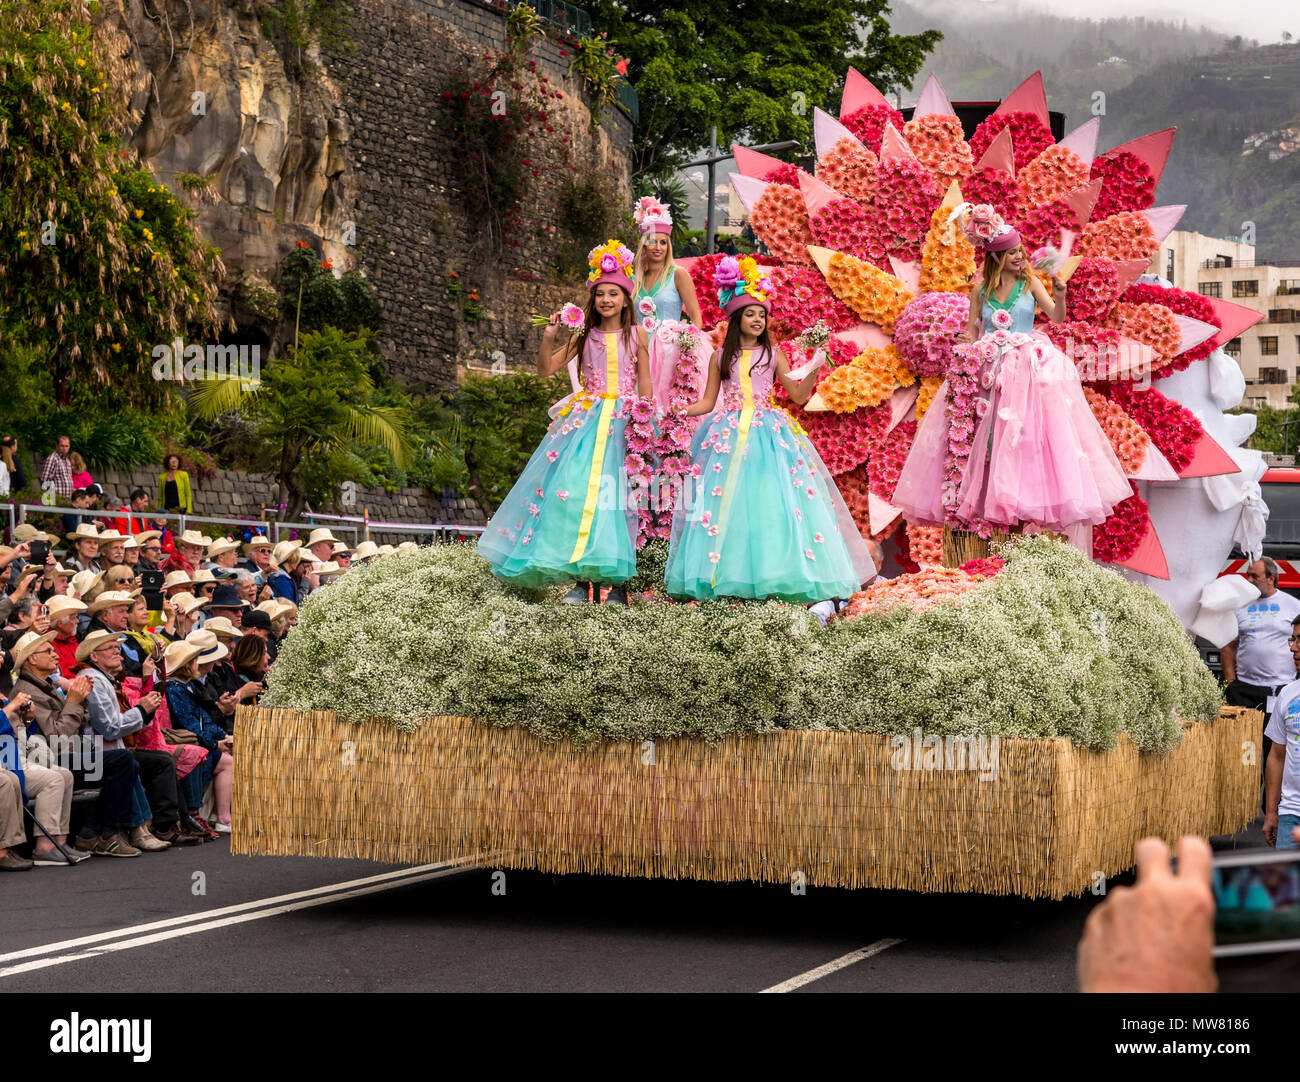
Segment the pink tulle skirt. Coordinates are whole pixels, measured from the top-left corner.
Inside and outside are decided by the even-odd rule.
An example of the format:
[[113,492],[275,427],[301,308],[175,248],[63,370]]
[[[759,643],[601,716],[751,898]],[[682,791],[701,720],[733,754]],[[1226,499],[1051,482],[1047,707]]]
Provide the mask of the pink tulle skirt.
[[1042,332],[1034,332],[1029,343],[1008,347],[1002,354],[988,408],[975,431],[970,459],[958,495],[957,518],[967,521],[982,520],[1010,526],[1028,522],[1059,531],[1084,521],[1099,525],[1132,491],[1119,461],[1084,397],[1075,366]]
[[902,510],[907,521],[916,525],[942,525],[947,515],[941,501],[948,442],[948,423],[947,418],[948,384],[946,379],[940,386],[920,422],[890,502]]

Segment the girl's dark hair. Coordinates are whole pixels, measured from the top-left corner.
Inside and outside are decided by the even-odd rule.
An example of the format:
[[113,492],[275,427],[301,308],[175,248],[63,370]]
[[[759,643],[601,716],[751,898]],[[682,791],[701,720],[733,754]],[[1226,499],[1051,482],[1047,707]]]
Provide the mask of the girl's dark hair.
[[[586,346],[589,334],[600,320],[595,308],[595,300],[596,288],[590,289],[584,312],[584,326],[576,338],[576,349],[575,356],[581,357]],[[627,289],[620,285],[625,302],[621,314],[621,330],[625,348],[631,352],[635,330],[633,319],[633,306],[631,296]]]
[[246,634],[236,642],[231,655],[231,662],[236,671],[243,675],[251,677],[259,676],[258,666],[267,656],[266,642],[259,636]]
[[179,455],[173,452],[164,456],[163,465],[164,472],[171,469],[170,463],[173,458],[176,460],[176,469],[179,470],[182,465],[181,459]]
[[[719,361],[720,374],[724,381],[729,377],[732,359],[740,354],[741,315],[749,305],[734,313],[728,324],[728,329],[721,350]],[[765,364],[772,363],[773,349],[769,328],[769,321],[765,321],[764,329],[758,337],[757,347],[763,351]],[[750,367],[761,367],[755,364]]]

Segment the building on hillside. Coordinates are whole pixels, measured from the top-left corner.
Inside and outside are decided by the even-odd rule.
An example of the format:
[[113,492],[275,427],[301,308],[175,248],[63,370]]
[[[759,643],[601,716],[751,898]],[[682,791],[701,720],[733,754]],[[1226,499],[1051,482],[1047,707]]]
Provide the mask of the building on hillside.
[[1286,408],[1291,390],[1300,380],[1300,257],[1287,260],[1255,260],[1255,246],[1241,243],[1239,238],[1217,238],[1178,229],[1166,238],[1148,270],[1161,275],[1180,288],[1231,301],[1259,311],[1264,318],[1227,344],[1224,350],[1238,361],[1247,384],[1243,405],[1250,408],[1264,404]]

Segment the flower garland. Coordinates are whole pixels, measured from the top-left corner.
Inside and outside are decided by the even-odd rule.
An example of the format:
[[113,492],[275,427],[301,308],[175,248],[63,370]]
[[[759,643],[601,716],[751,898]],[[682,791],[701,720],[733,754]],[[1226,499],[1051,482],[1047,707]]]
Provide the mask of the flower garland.
[[1014,157],[1014,164],[1017,172],[1023,169],[1037,156],[1055,142],[1050,131],[1035,114],[1023,111],[1014,111],[1006,113],[991,115],[979,124],[973,133],[970,142],[971,151],[977,161],[982,157],[996,136],[1005,128],[1010,127]]
[[945,376],[958,341],[970,317],[970,300],[964,294],[944,292],[926,293],[908,303],[896,321],[894,332],[894,342],[899,354],[915,372],[924,377]]
[[1066,314],[1066,320],[1099,323],[1104,319],[1118,298],[1118,270],[1114,261],[1110,259],[1089,256],[1082,258],[1068,284]]
[[1123,335],[1151,346],[1157,355],[1152,371],[1158,371],[1169,364],[1178,350],[1180,342],[1180,332],[1172,311],[1161,304],[1121,302],[1115,305],[1103,325],[1116,330]]
[[936,526],[910,525],[906,527],[909,551],[913,559],[923,568],[941,567],[943,560],[943,528]]
[[1030,161],[1017,175],[1019,190],[1019,212],[1021,216],[1038,207],[1054,202],[1089,180],[1089,168],[1078,155],[1067,147],[1054,144],[1047,147]]
[[1117,505],[1110,516],[1100,525],[1093,528],[1093,559],[1105,562],[1116,562],[1127,559],[1135,553],[1151,525],[1147,503],[1137,493],[1136,485],[1131,483],[1132,495]]
[[[1201,295],[1176,288],[1167,288],[1154,284],[1139,283],[1132,285],[1121,300],[1133,303],[1148,303],[1166,306],[1174,313],[1203,321],[1221,329],[1222,322],[1211,302]],[[1215,349],[1215,342],[1212,338],[1178,354],[1166,368],[1166,372],[1185,370],[1190,364],[1208,357]]]
[[922,294],[933,292],[965,292],[976,271],[975,249],[972,243],[955,221],[948,221],[950,211],[941,205],[932,215],[929,228],[922,246],[919,288]]
[[1108,439],[1126,473],[1131,476],[1141,467],[1151,440],[1143,428],[1116,403],[1086,385],[1082,390],[1096,420]]
[[904,129],[905,123],[901,113],[887,104],[880,103],[866,106],[846,116],[842,116],[839,121],[862,142],[869,150],[878,155],[886,125],[891,124],[901,133]]
[[965,522],[957,518],[955,511],[958,505],[960,489],[972,450],[975,431],[989,403],[984,393],[985,376],[991,387],[994,368],[1002,350],[990,337],[983,337],[977,343],[955,347],[947,373],[948,389],[946,412],[948,424],[948,439],[940,503],[947,511],[951,525],[970,529],[984,536],[991,535],[992,525],[982,521]]
[[1156,178],[1147,164],[1129,151],[1122,150],[1116,153],[1109,153],[1094,160],[1091,170],[1091,179],[1101,179],[1102,183],[1093,215],[1095,221],[1122,211],[1145,210],[1153,205],[1157,185]]
[[974,171],[962,186],[962,191],[967,201],[977,205],[984,204],[991,205],[1003,218],[1012,218],[1018,203],[1018,186],[1014,177],[1002,170],[986,169]]
[[1154,388],[1141,389],[1124,382],[1101,385],[1095,385],[1097,390],[1111,398],[1142,427],[1156,447],[1164,454],[1176,472],[1180,472],[1191,463],[1196,445],[1204,433],[1202,426],[1192,413]]
[[865,208],[852,199],[842,198],[830,201],[809,218],[810,231],[814,241],[820,245],[856,256],[884,269],[889,267],[885,249],[871,217]]
[[937,392],[943,381],[943,377],[934,376],[921,379],[915,406],[915,415],[918,422],[922,419],[932,403]]
[[914,296],[898,278],[866,262],[842,253],[836,253],[831,256],[826,282],[832,293],[867,322],[876,323],[886,333],[892,333],[895,321]]
[[960,184],[972,172],[974,161],[970,146],[966,143],[960,120],[956,116],[933,114],[907,121],[903,129],[904,136],[911,150],[932,175],[941,191],[945,191],[954,179]]
[[750,218],[751,227],[772,253],[790,264],[812,266],[807,247],[813,240],[809,229],[805,204],[799,189],[786,184],[775,183],[769,185],[754,204]]
[[929,228],[931,218],[943,196],[928,170],[918,161],[911,159],[894,159],[882,163],[879,170],[876,199],[873,205],[873,221],[881,242],[888,254],[912,261],[919,260],[923,241]]
[[776,290],[770,300],[770,321],[773,331],[779,338],[791,337],[804,327],[819,319],[824,321],[833,332],[846,330],[858,323],[858,316],[833,294],[819,271],[805,267],[781,266],[769,272]]
[[1084,229],[1075,252],[1082,256],[1105,256],[1118,261],[1140,259],[1148,261],[1154,258],[1160,248],[1149,221],[1143,213],[1123,211],[1089,223]]
[[819,159],[816,169],[817,177],[840,194],[856,201],[864,207],[871,205],[875,195],[879,161],[878,156],[855,140],[846,137],[841,139]]

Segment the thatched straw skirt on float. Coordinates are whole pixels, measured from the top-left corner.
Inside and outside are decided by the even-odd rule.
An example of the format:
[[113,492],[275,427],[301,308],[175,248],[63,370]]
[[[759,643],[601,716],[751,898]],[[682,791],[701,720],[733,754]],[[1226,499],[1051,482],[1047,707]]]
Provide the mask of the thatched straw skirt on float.
[[572,873],[788,883],[799,874],[807,884],[1062,898],[1132,866],[1132,845],[1143,836],[1232,833],[1253,819],[1258,802],[1259,765],[1243,762],[1242,743],[1259,739],[1260,714],[1229,706],[1210,722],[1185,725],[1183,743],[1164,756],[1139,753],[1126,737],[1108,753],[1082,750],[1066,739],[1015,739],[953,746],[909,736],[794,730],[706,742],[687,739],[575,746],[461,717],[427,718],[413,734],[382,721],[347,724],[331,713],[241,707],[234,783],[233,852],[255,855],[305,855],[416,863],[472,858],[486,866]]

